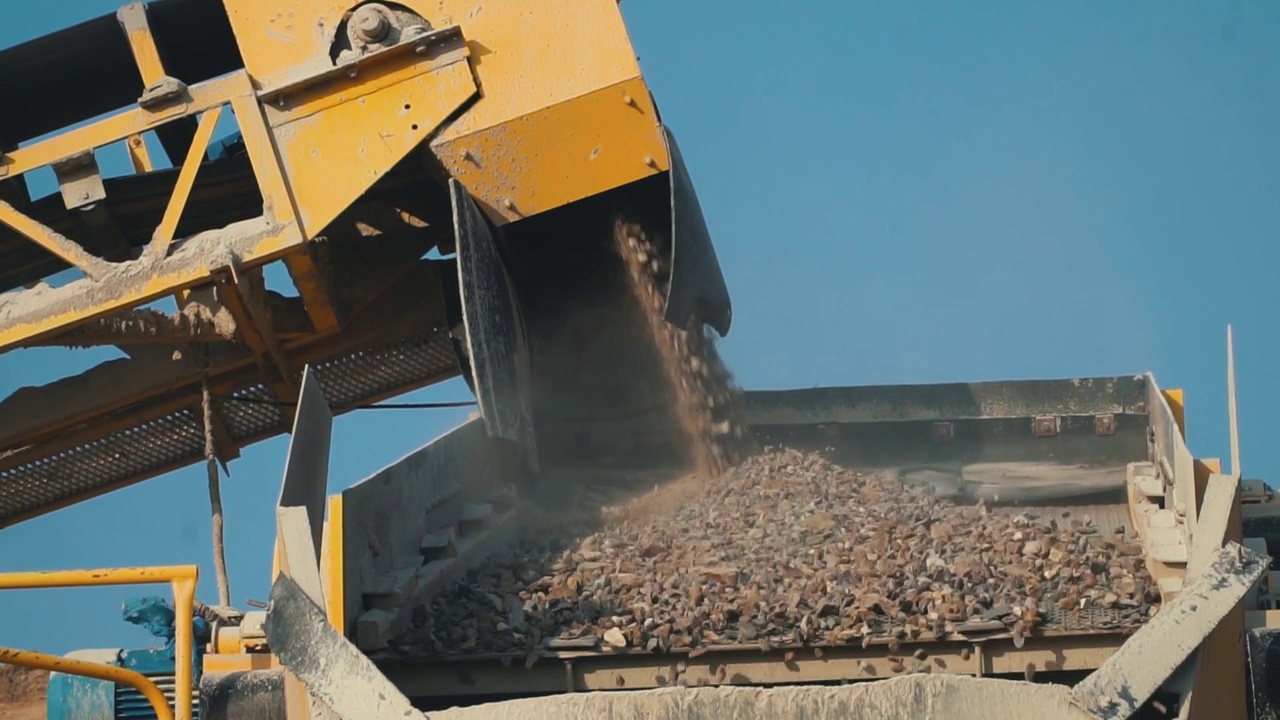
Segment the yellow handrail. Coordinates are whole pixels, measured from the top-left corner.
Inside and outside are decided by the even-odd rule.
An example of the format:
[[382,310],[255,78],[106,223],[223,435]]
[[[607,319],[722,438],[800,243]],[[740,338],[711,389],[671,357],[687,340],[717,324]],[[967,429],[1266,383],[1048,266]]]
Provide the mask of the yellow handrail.
[[84,676],[131,686],[144,696],[151,704],[159,720],[173,720],[173,715],[164,694],[154,682],[142,674],[123,668],[40,653],[12,649],[0,648],[0,663]]
[[139,690],[156,708],[159,717],[192,720],[193,679],[192,675],[194,599],[199,567],[190,565],[79,570],[0,573],[0,590],[170,583],[173,593],[176,618],[175,629],[175,708],[171,716],[163,694],[159,694],[159,706],[151,691],[160,692],[152,682],[134,672],[150,689],[137,685],[127,679],[117,680],[105,677],[105,673],[116,673],[116,677],[127,677],[119,674],[132,672],[108,665],[72,660],[22,651],[0,649],[0,662],[49,669],[43,665],[31,665],[20,661],[45,662],[51,659],[59,664],[58,671],[129,684]]

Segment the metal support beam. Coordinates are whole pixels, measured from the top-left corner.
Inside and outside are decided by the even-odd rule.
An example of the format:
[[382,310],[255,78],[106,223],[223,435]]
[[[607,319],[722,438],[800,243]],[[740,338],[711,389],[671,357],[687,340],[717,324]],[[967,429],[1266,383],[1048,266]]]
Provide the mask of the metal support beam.
[[[145,88],[150,89],[160,86],[168,77],[150,28],[145,2],[133,2],[117,10],[117,19],[127,38]],[[183,118],[157,129],[157,135],[166,153],[174,164],[188,154],[195,141],[197,126],[193,118]],[[151,170],[151,161],[144,145],[139,142],[140,154],[135,155],[135,148],[131,138],[129,143],[130,153],[136,169],[143,163]]]
[[[0,402],[0,452],[38,442],[47,442],[69,431],[94,434],[103,429],[103,421],[114,412],[174,393],[201,381],[200,360],[188,349],[174,349],[145,359],[108,361],[77,376],[65,378],[41,387],[19,389]],[[424,328],[445,327],[444,306],[422,303],[440,283],[435,266],[420,264],[402,276],[392,287],[380,290],[377,301],[352,318],[337,336],[326,338],[304,337],[281,345],[293,363],[318,363],[359,347],[367,347],[422,333]],[[211,345],[210,372],[216,392],[227,390],[231,377],[252,368],[256,361],[253,353],[234,345]],[[168,398],[168,410],[195,405],[199,400],[193,393],[183,398]],[[0,460],[0,469],[10,466]]]
[[0,222],[84,273],[90,279],[105,275],[110,267],[108,263],[90,253],[77,243],[21,212],[4,200],[0,200]]
[[315,250],[322,246],[315,243],[311,243],[284,257],[284,263],[305,304],[308,313],[317,333],[326,334],[337,329],[340,322],[335,304],[330,265],[315,258]]
[[260,270],[247,272],[239,271],[233,266],[217,269],[213,274],[221,302],[235,317],[240,336],[252,352],[266,382],[270,385],[277,399],[284,403],[285,415],[291,419],[297,392],[288,361],[279,341],[272,330],[272,324],[265,298],[265,285]]
[[207,149],[222,112],[222,106],[213,106],[201,115],[195,136],[182,165],[171,196],[162,218],[146,250],[147,254],[153,257],[164,257],[176,236],[177,228],[187,204],[198,170],[204,162]]

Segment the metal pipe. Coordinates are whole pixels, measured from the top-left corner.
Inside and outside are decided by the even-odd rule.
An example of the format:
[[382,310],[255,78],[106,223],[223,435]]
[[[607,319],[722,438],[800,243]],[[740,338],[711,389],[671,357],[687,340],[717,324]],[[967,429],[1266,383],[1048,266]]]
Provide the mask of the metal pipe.
[[[158,720],[173,720],[173,716],[166,697],[155,683],[142,674],[123,668],[28,651],[4,648],[0,648],[0,663],[50,671],[78,675],[130,686],[139,692],[150,702]],[[190,695],[190,685],[188,684],[188,699]],[[188,666],[188,680],[191,668]]]
[[0,574],[0,589],[37,589],[46,588],[149,584],[165,583],[181,579],[196,580],[198,571],[197,566],[159,566],[127,568],[50,571],[35,571],[4,573]]
[[194,615],[193,606],[196,587],[196,579],[194,573],[189,577],[176,578],[171,581],[175,603],[175,610],[178,620],[175,624],[175,637],[177,661],[175,665],[175,704],[178,720],[192,720],[193,684],[192,672],[193,654],[193,625]]
[[[175,709],[170,713],[166,700],[160,695],[166,712],[158,717],[166,720],[192,720],[193,689],[192,684],[194,599],[199,567],[192,565],[102,569],[0,573],[0,590],[149,584],[170,583],[173,593],[176,618],[175,627]],[[25,664],[4,659],[3,652],[17,653],[16,657],[58,663],[60,667],[71,667],[70,663],[79,663],[78,667],[99,672],[107,670],[129,672],[107,666],[21,651],[1,651],[0,661],[12,664]],[[145,688],[129,680],[120,680],[138,689],[154,703]],[[113,679],[102,676],[68,670],[74,674],[84,674],[102,679]],[[142,676],[132,673],[147,682],[153,690],[155,685]],[[40,668],[49,669],[48,665],[33,665]]]

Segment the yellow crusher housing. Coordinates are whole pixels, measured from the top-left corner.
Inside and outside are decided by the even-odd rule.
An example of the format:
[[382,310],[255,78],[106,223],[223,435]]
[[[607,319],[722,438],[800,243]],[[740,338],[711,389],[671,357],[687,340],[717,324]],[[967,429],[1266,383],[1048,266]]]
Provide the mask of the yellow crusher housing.
[[[203,458],[202,382],[213,397],[217,455],[225,463],[245,445],[289,430],[303,366],[309,366],[336,413],[463,374],[475,393],[489,434],[518,442],[531,464],[553,462],[604,437],[612,451],[626,437],[639,458],[672,441],[675,423],[635,424],[661,410],[642,371],[626,365],[642,348],[620,334],[625,276],[610,239],[615,214],[643,224],[669,256],[666,320],[685,329],[729,331],[731,303],[688,173],[646,85],[615,0],[536,0],[515,4],[460,0],[355,3],[325,0],[158,0],[142,3],[0,52],[0,353],[31,346],[119,346],[128,356],[40,387],[23,388],[0,400],[0,527],[191,464]],[[133,172],[108,177],[99,165],[111,145],[127,149]],[[263,268],[282,259],[298,295],[267,288]],[[33,198],[29,176],[50,167],[61,192]],[[233,120],[235,133],[218,144],[213,135]],[[51,281],[69,269],[71,282]]]

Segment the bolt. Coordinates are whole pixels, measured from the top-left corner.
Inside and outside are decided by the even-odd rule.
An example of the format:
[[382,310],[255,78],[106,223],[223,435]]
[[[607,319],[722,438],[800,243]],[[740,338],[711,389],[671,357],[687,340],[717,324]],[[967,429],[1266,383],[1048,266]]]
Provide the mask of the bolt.
[[644,163],[651,168],[656,168],[657,166],[656,162],[652,156],[644,156]]
[[503,207],[508,210],[514,210],[514,203],[511,199],[507,198],[502,201]]
[[629,94],[625,94],[623,99],[624,103],[630,106],[635,106],[635,101],[633,97]]
[[385,16],[374,6],[366,6],[357,10],[351,19],[351,23],[360,39],[370,43],[377,43],[386,38],[390,30],[390,24]]
[[471,161],[472,157],[471,153],[466,149],[461,149],[459,154],[461,161]]

